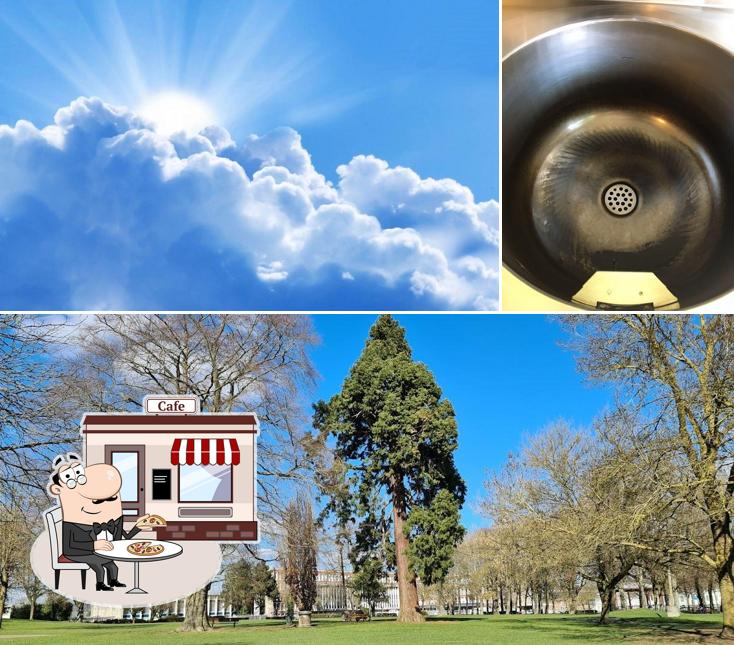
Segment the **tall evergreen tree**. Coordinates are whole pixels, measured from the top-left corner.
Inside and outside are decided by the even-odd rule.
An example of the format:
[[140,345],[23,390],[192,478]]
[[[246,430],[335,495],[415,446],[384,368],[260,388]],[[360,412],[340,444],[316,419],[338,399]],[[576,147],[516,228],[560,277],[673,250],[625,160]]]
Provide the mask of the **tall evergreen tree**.
[[368,603],[370,611],[370,617],[374,616],[377,603],[387,599],[387,589],[383,582],[384,574],[384,564],[380,560],[370,557],[361,563],[360,569],[356,570],[350,581],[350,586],[353,593],[363,601]]
[[274,603],[278,601],[279,597],[277,582],[272,572],[264,562],[257,562],[253,568],[253,588],[254,600],[258,603],[260,615],[264,612],[266,598],[270,598]]
[[253,564],[248,560],[243,558],[227,566],[222,589],[222,597],[225,603],[232,605],[233,611],[238,614],[249,614],[253,612],[253,607],[255,598],[253,588],[254,581],[253,570]]
[[278,597],[277,582],[272,572],[264,562],[253,563],[244,557],[229,565],[225,571],[224,581],[221,594],[225,602],[231,604],[235,612],[241,614],[250,614],[254,612],[254,606],[256,601],[258,606],[258,613],[263,614],[266,597],[276,601]]
[[[372,328],[363,352],[351,369],[339,393],[327,401],[315,404],[314,424],[324,439],[332,435],[336,440],[336,453],[339,461],[346,465],[346,484],[352,494],[334,496],[331,510],[340,516],[350,515],[364,524],[363,535],[372,539],[360,540],[357,532],[356,549],[373,550],[376,526],[392,524],[394,557],[400,601],[399,622],[418,622],[425,620],[419,608],[416,574],[429,578],[429,583],[441,581],[450,566],[451,553],[463,534],[459,521],[459,512],[465,497],[465,485],[455,466],[454,453],[457,447],[457,428],[453,407],[444,397],[432,374],[424,364],[414,361],[403,329],[390,315],[380,316]],[[425,540],[425,532],[436,526],[442,530]]]

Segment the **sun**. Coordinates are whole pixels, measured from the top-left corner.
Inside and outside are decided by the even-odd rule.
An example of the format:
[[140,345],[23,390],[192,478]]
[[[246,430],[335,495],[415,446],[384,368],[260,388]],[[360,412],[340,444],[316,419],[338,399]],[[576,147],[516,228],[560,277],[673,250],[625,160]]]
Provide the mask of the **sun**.
[[174,91],[167,91],[155,95],[146,100],[138,110],[141,115],[153,123],[156,131],[166,136],[182,131],[191,136],[207,126],[215,124],[215,116],[213,111],[204,101],[185,93]]

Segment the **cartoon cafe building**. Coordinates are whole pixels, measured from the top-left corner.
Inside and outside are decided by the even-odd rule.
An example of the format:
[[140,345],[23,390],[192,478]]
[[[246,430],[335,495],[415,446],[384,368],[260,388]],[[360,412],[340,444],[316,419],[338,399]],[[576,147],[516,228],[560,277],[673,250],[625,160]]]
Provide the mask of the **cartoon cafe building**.
[[109,413],[89,413],[84,416],[81,426],[87,464],[105,462],[115,466],[122,475],[121,495],[124,514],[132,520],[145,513],[161,515],[168,526],[155,529],[157,539],[233,542],[258,540],[258,526],[256,514],[256,443],[259,430],[258,418],[253,414],[203,414],[198,412],[198,399],[146,398],[144,414]]

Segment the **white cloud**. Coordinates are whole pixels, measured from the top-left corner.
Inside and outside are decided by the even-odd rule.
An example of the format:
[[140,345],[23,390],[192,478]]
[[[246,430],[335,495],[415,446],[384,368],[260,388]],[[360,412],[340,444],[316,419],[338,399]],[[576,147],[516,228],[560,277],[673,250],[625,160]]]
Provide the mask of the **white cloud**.
[[288,277],[288,273],[282,270],[284,265],[278,261],[274,261],[267,265],[260,265],[257,269],[257,274],[260,279],[266,282],[278,282],[284,280]]
[[339,182],[334,187],[315,168],[296,131],[286,127],[236,143],[225,129],[212,126],[191,137],[181,133],[167,137],[153,131],[150,123],[130,111],[82,97],[56,113],[53,125],[40,129],[25,120],[0,129],[0,247],[6,279],[0,293],[5,308],[241,308],[343,308],[343,298],[348,295],[351,308],[371,308],[383,301],[385,308],[496,308],[498,204],[475,201],[471,191],[452,179],[424,179],[408,168],[394,167],[372,156],[358,156],[338,168]]

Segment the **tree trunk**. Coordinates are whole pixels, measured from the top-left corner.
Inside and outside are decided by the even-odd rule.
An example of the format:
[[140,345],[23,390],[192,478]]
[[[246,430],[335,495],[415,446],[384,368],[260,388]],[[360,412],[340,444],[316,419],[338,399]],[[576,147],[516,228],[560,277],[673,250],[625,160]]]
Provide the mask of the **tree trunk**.
[[211,627],[208,617],[207,604],[208,606],[208,593],[210,586],[208,583],[204,588],[188,596],[185,602],[185,619],[178,631],[208,631]]
[[719,577],[719,583],[721,598],[722,623],[722,630],[720,634],[722,638],[734,639],[734,582],[730,574]]
[[696,593],[698,600],[699,607],[704,608],[704,610],[707,606],[706,599],[700,583],[700,579],[697,575],[694,579],[694,585]]
[[31,599],[30,603],[29,614],[29,620],[34,620],[35,608],[35,602],[36,602],[35,598]]
[[666,615],[669,617],[676,617],[680,616],[680,610],[673,582],[673,577],[669,567],[666,573]]
[[568,596],[568,605],[567,609],[569,614],[572,615],[576,614],[577,608],[577,598],[572,589]]
[[443,581],[438,583],[437,596],[437,602],[436,611],[437,615],[445,615],[448,613],[446,609],[446,604],[444,590],[444,585]]
[[605,624],[609,613],[612,607],[613,598],[615,591],[613,585],[606,586],[601,583],[597,582],[597,587],[602,603],[602,607],[599,620],[599,624]]
[[350,599],[348,595],[345,571],[344,559],[343,554],[343,546],[340,542],[339,549],[340,572],[342,589],[343,599],[343,603],[347,609],[352,609],[352,604]]
[[640,609],[647,609],[647,600],[645,591],[644,586],[643,574],[642,570],[639,570],[637,578],[638,589],[639,599],[639,605]]
[[393,487],[393,513],[396,561],[397,577],[400,607],[397,622],[412,623],[424,622],[425,618],[420,610],[416,579],[414,572],[410,568],[408,560],[408,553],[409,541],[404,532],[406,520],[405,497],[401,481]]
[[0,579],[0,628],[2,628],[2,619],[4,612],[7,593],[7,582],[5,578]]

